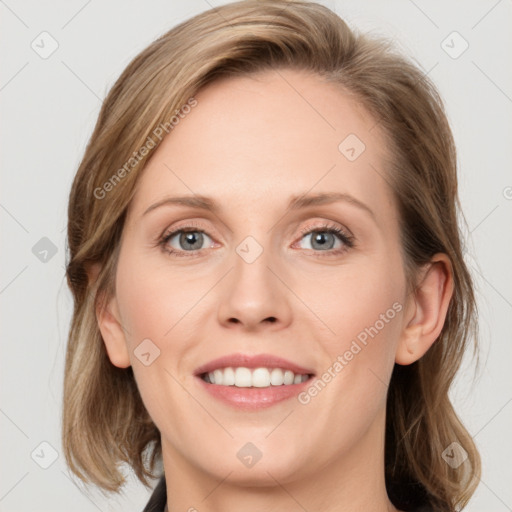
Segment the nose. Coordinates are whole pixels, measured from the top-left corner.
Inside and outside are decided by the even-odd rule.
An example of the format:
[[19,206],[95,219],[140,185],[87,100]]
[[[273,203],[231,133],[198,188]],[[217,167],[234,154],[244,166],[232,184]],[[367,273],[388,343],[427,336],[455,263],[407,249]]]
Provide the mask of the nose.
[[272,330],[279,330],[289,325],[291,321],[292,315],[290,300],[292,294],[286,286],[286,278],[277,262],[270,257],[270,251],[263,250],[262,254],[254,261],[250,262],[237,254],[234,258],[234,267],[223,282],[218,313],[219,322],[225,327],[243,329],[247,331]]

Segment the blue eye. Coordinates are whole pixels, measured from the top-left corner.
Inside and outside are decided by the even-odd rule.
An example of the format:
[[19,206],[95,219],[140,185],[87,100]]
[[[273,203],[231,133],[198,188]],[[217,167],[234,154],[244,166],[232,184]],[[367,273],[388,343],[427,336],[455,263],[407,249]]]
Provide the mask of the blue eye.
[[[165,252],[171,255],[180,257],[184,256],[192,257],[198,254],[197,252],[209,247],[213,247],[212,239],[204,231],[191,227],[185,227],[167,233],[159,240],[159,244]],[[323,226],[317,226],[302,233],[302,240],[308,237],[311,239],[305,249],[312,250],[317,253],[328,253],[324,256],[341,254],[354,246],[354,238],[336,225],[325,225]],[[205,248],[204,245],[208,239],[210,242]],[[319,256],[324,254],[316,254]],[[172,243],[177,244],[173,246]]]
[[[206,238],[211,240],[209,236],[202,231],[196,230],[191,230],[181,229],[166,234],[161,241],[163,247],[170,253],[178,253],[182,251],[188,252],[193,251],[202,250],[205,239]],[[177,238],[178,248],[168,249],[168,244],[175,238]]]
[[[324,230],[318,230],[316,229],[306,234],[302,239],[310,238],[309,247],[303,247],[307,249],[318,249],[322,251],[341,248],[343,245],[348,243],[348,239],[344,236],[342,232],[334,229]],[[338,241],[338,245],[336,248],[335,246]]]

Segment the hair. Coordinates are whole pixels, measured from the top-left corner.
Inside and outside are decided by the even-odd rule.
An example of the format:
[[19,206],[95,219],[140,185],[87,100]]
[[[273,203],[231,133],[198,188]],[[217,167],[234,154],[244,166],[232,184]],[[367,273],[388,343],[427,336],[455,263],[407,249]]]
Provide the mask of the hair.
[[[428,504],[436,511],[452,511],[465,505],[478,485],[481,460],[472,438],[455,413],[448,392],[472,337],[477,350],[477,311],[472,280],[464,261],[459,220],[463,219],[457,191],[457,166],[456,149],[442,101],[433,83],[412,61],[397,52],[389,39],[355,33],[339,16],[320,4],[303,1],[271,1],[245,0],[208,10],[176,26],[153,42],[131,61],[106,96],[70,191],[68,211],[68,258],[65,272],[74,301],[65,365],[62,430],[64,454],[69,467],[80,479],[110,492],[118,492],[125,481],[119,465],[126,463],[146,487],[162,457],[160,433],[143,404],[131,367],[121,369],[112,364],[107,355],[94,311],[115,293],[115,272],[126,213],[147,160],[163,138],[154,137],[155,130],[168,122],[203,86],[219,78],[287,68],[312,72],[339,87],[370,112],[390,144],[386,178],[392,187],[400,215],[401,240],[407,281],[412,290],[420,268],[439,252],[449,255],[455,286],[440,337],[420,360],[408,366],[395,365],[388,390],[386,420],[385,473],[388,495],[397,508]],[[441,453],[455,441],[467,452],[467,460],[456,469],[445,463]],[[154,147],[148,154],[139,150],[152,140]],[[93,280],[90,270],[95,265],[99,270]]]

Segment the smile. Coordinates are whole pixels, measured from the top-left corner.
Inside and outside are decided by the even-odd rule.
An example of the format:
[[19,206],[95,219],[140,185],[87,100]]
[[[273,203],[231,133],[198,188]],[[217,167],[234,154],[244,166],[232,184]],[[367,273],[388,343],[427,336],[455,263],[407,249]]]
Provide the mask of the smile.
[[202,374],[201,378],[208,383],[221,386],[234,386],[240,388],[264,388],[272,386],[278,386],[299,384],[308,380],[312,376],[309,374],[301,374],[279,368],[267,368],[263,367],[252,369],[244,367],[227,367]]

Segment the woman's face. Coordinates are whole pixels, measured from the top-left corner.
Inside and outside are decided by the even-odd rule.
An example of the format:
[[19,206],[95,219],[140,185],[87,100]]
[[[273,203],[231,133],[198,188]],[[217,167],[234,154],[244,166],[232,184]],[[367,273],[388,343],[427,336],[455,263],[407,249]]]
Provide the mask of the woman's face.
[[[382,456],[386,393],[404,323],[406,289],[396,207],[383,165],[387,146],[377,123],[334,84],[327,84],[315,75],[291,70],[280,70],[214,82],[195,95],[197,103],[156,150],[141,177],[124,227],[117,271],[113,311],[124,329],[123,348],[108,346],[110,358],[116,366],[132,366],[144,404],[161,433],[166,473],[185,471],[245,483],[283,483],[336,468],[365,466]],[[205,382],[199,374],[213,361],[212,371],[234,366],[235,370],[214,373],[226,379],[222,385]],[[292,375],[275,369],[294,370],[294,384],[287,384]],[[177,233],[160,244],[161,239],[173,231]]]

